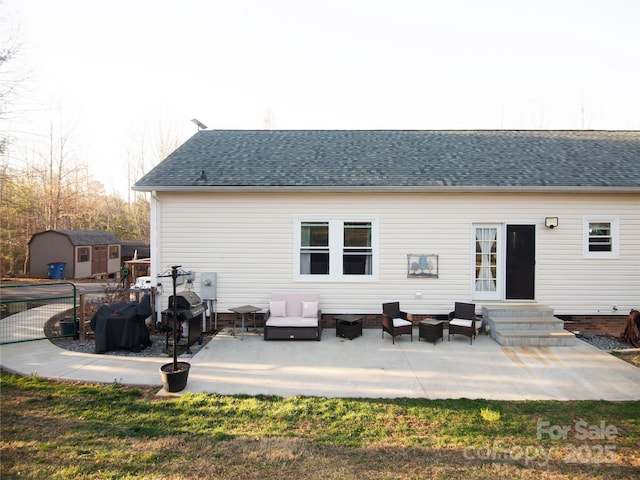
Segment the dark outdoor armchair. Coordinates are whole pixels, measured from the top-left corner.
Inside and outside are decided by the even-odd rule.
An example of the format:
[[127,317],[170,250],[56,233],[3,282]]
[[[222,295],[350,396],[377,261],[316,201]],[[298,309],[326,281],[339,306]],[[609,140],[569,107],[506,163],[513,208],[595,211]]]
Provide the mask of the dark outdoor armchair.
[[383,303],[382,324],[382,335],[383,339],[385,331],[392,336],[392,343],[395,343],[395,337],[402,334],[409,334],[412,342],[412,314],[400,310],[399,302]]
[[450,336],[454,334],[460,334],[469,336],[471,345],[476,334],[476,328],[480,328],[481,321],[477,317],[475,313],[475,304],[456,302],[454,311],[449,313],[449,320],[448,339],[450,342]]

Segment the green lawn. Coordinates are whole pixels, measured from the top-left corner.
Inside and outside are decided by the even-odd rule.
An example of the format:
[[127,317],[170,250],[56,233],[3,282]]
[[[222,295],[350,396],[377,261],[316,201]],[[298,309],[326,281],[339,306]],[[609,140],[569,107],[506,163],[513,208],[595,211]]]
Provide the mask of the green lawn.
[[104,479],[275,478],[299,479],[524,478],[617,478],[637,478],[640,474],[640,402],[579,401],[519,402],[472,400],[284,398],[190,394],[168,400],[155,397],[156,390],[117,386],[62,383],[1,374],[1,477],[39,479]]

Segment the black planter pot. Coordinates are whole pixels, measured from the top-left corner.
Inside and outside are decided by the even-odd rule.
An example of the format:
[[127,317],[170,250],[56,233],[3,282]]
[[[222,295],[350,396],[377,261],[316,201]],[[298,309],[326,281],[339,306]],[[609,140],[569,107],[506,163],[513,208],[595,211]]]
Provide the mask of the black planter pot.
[[79,321],[77,318],[75,321],[73,320],[60,321],[59,323],[61,331],[61,335],[65,336],[69,336],[74,335],[75,338],[78,338],[79,334]]
[[191,363],[185,362],[177,362],[177,369],[174,371],[174,363],[172,362],[161,366],[160,370],[163,387],[167,392],[178,392],[183,390],[186,386]]

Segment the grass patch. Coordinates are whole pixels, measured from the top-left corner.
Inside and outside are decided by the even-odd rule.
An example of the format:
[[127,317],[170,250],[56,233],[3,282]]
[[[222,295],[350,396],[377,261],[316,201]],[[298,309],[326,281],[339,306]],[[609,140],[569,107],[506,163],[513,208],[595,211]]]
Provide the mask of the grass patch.
[[[256,396],[222,396],[211,394],[188,394],[170,399],[155,398],[156,389],[129,388],[118,384],[100,385],[53,382],[36,378],[1,374],[1,433],[2,463],[1,478],[165,479],[218,478],[268,478],[286,473],[288,478],[322,479],[367,478],[401,479],[422,478],[635,478],[640,472],[640,459],[636,451],[640,440],[640,402],[571,401],[513,402],[480,400],[368,399]],[[600,425],[616,427],[615,438],[595,438],[595,434],[585,437],[583,432]],[[553,439],[554,428],[568,427],[566,438]]]
[[490,409],[491,408],[482,408],[480,411],[481,416],[485,421],[490,422],[495,422],[500,420],[501,416],[499,411],[495,411]]
[[619,349],[617,350],[612,350],[611,354],[637,367],[640,367],[640,351],[634,349],[630,352],[623,349]]

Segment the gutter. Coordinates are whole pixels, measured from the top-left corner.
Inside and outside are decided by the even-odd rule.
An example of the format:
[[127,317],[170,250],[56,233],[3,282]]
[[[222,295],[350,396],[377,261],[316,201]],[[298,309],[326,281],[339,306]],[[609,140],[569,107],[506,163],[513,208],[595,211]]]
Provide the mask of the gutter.
[[[162,263],[161,260],[160,241],[161,235],[160,227],[161,209],[161,201],[157,194],[156,190],[152,190],[150,206],[151,210],[150,241],[150,250],[152,261],[150,265],[151,270],[150,273],[154,288],[158,286],[157,280],[160,272]],[[154,304],[156,308],[156,324],[162,321],[160,308],[162,296],[162,288],[155,288],[155,293]]]
[[557,187],[547,186],[415,186],[281,186],[258,186],[244,185],[242,186],[169,186],[133,187],[133,191],[151,192],[154,197],[157,192],[216,193],[559,193],[582,194],[640,194],[639,186],[619,187],[577,186],[561,186]]

